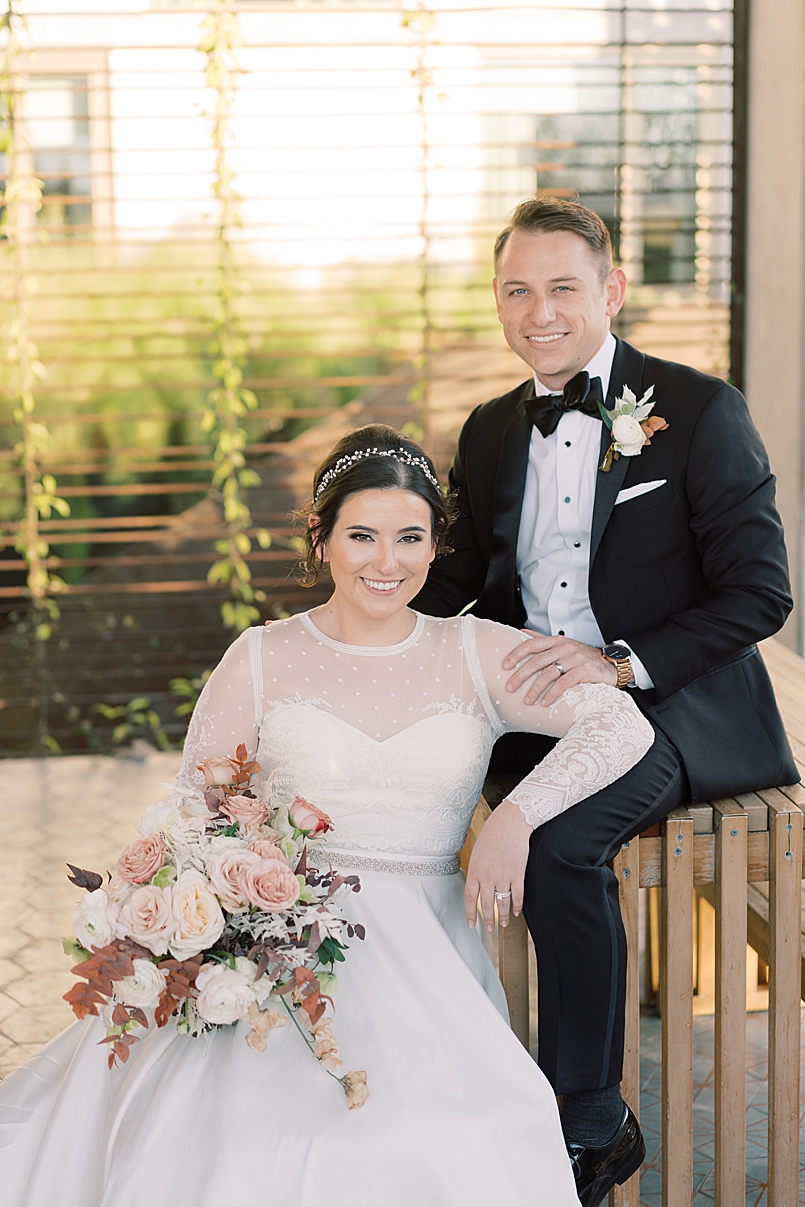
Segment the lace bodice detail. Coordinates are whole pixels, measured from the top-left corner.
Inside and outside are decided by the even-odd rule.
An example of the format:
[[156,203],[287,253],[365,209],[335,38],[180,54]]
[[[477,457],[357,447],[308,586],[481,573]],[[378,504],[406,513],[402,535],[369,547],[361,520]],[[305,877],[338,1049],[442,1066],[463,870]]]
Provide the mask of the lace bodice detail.
[[335,850],[412,857],[447,857],[461,849],[480,792],[494,741],[504,732],[519,730],[549,734],[563,739],[511,795],[532,825],[540,824],[620,777],[641,758],[653,740],[653,730],[626,694],[604,685],[582,685],[569,691],[552,707],[523,705],[522,694],[506,691],[502,660],[523,638],[517,630],[473,617],[439,619],[412,614],[413,630],[405,641],[389,647],[352,647],[326,637],[307,613],[243,633],[230,647],[203,690],[190,723],[180,781],[184,789],[199,789],[204,781],[196,766],[203,758],[230,754],[243,741],[263,768],[256,789],[273,803],[289,803],[299,794],[323,808],[335,823],[327,844]]

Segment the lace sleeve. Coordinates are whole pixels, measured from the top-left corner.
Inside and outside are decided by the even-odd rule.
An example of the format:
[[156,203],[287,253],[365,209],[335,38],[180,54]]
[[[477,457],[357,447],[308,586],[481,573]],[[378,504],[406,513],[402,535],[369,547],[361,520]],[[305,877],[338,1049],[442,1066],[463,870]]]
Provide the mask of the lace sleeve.
[[569,690],[551,707],[522,704],[524,690],[509,694],[504,683],[511,672],[502,670],[502,659],[524,638],[517,630],[473,618],[467,642],[468,655],[476,657],[476,667],[488,692],[487,706],[492,707],[504,731],[521,731],[547,734],[561,739],[536,768],[508,795],[534,828],[618,780],[643,757],[654,742],[654,730],[627,693],[604,684],[581,684]]
[[177,779],[177,788],[198,789],[204,786],[204,778],[197,765],[205,758],[232,756],[239,742],[246,745],[251,756],[255,754],[258,734],[257,713],[255,706],[255,663],[259,656],[259,647],[253,642],[250,630],[239,636],[227,650],[202,691],[191,718],[185,743],[181,770]]

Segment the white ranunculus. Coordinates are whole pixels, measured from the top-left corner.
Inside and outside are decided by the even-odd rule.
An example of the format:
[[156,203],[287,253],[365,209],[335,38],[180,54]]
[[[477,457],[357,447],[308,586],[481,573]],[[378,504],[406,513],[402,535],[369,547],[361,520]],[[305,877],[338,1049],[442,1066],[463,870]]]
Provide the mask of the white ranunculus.
[[633,456],[639,453],[646,441],[647,437],[640,424],[632,415],[619,415],[613,420],[612,431],[612,437],[622,455],[627,456]]
[[218,939],[224,929],[225,921],[223,913],[216,897],[203,874],[193,869],[182,872],[172,890],[171,905],[176,928],[170,942],[170,953],[178,960],[184,960],[196,955],[208,948]]
[[117,905],[110,901],[106,891],[101,888],[86,894],[73,914],[74,933],[83,947],[89,950],[94,946],[103,947],[111,943],[117,936],[119,909]]
[[196,979],[198,994],[195,1004],[199,1016],[211,1024],[227,1025],[247,1016],[249,1008],[255,1001],[255,995],[248,978],[244,974],[225,965],[210,964],[204,964]]
[[236,970],[244,975],[252,987],[257,1005],[262,1008],[273,990],[275,983],[265,974],[256,980],[257,967],[254,962],[244,957],[238,957],[235,961]]
[[143,959],[133,959],[134,974],[115,983],[115,995],[125,1006],[145,1008],[156,1008],[161,993],[165,987],[166,981],[165,974],[150,961]]
[[181,819],[177,800],[169,798],[149,805],[135,827],[140,834],[145,837],[150,836],[164,829],[168,829]]

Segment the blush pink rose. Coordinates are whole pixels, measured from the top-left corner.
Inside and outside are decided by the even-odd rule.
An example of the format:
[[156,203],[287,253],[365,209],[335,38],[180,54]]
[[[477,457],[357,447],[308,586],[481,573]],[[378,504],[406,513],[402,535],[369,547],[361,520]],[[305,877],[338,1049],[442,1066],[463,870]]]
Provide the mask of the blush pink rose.
[[262,910],[270,912],[280,912],[290,909],[299,898],[300,888],[298,880],[287,864],[275,859],[260,859],[259,862],[250,864],[243,873],[240,880],[240,888],[250,903]]
[[131,884],[141,884],[147,882],[163,866],[166,850],[166,845],[161,835],[155,834],[133,840],[124,850],[117,862],[117,871],[121,878]]
[[249,851],[257,853],[262,859],[275,860],[288,864],[287,858],[272,840],[264,837],[258,837],[249,842]]
[[231,784],[234,771],[234,763],[227,757],[211,757],[204,760],[197,767],[203,772],[206,787],[213,787]]
[[289,812],[290,820],[298,830],[314,835],[326,832],[334,828],[328,815],[313,804],[301,797],[297,796],[290,808]]
[[208,861],[207,868],[210,883],[218,897],[223,908],[230,911],[243,908],[247,903],[241,884],[242,877],[248,867],[259,862],[262,858],[258,852],[241,848],[223,850]]
[[220,811],[234,822],[238,822],[248,827],[262,824],[267,818],[270,812],[270,807],[265,803],[254,798],[234,794],[227,797],[220,807]]

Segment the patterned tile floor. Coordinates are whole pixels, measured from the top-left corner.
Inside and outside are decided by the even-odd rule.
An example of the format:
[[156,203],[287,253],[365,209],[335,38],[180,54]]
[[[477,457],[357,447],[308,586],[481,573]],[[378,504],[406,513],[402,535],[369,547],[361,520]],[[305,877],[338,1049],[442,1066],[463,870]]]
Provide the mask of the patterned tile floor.
[[[747,1160],[746,1207],[767,1207],[767,1014],[758,1012],[747,1015],[746,1090]],[[714,1105],[713,1082],[713,1017],[694,1018],[694,1207],[711,1207],[714,1201],[713,1176],[713,1119]],[[641,1025],[641,1124],[647,1145],[647,1156],[641,1179],[641,1207],[661,1207],[661,1024],[658,1018],[644,1018]],[[805,1080],[801,1079],[800,1105],[800,1135],[805,1140]],[[805,1207],[805,1167],[800,1149],[800,1207]],[[803,1056],[805,1052],[805,1017],[803,1023]]]
[[[44,760],[8,760],[0,764],[0,1077],[6,1074],[73,1019],[61,996],[73,982],[58,936],[68,934],[77,892],[65,877],[65,861],[102,871],[111,866],[132,834],[134,822],[148,803],[164,794],[159,783],[173,779],[179,763],[177,754],[153,754],[138,758],[82,756]],[[747,1207],[766,1207],[766,1014],[748,1016],[747,1059]],[[694,1207],[709,1207],[713,1202],[713,1018],[694,1019]],[[659,1019],[645,1018],[642,1025],[642,1122],[648,1145],[641,1186],[641,1207],[660,1207],[660,1092],[661,1070]],[[800,1169],[800,1207],[805,1207],[805,1166]],[[800,1123],[805,1132],[805,1111]]]

